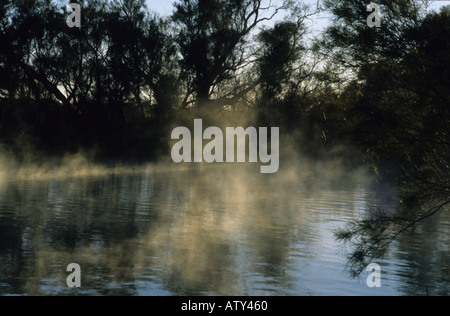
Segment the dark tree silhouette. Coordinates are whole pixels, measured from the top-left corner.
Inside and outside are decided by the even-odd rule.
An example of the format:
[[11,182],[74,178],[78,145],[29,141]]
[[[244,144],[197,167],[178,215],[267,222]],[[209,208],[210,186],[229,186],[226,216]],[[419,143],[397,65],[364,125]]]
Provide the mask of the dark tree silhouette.
[[181,56],[180,65],[183,78],[187,84],[186,95],[183,105],[186,107],[197,104],[201,107],[235,105],[238,100],[255,87],[253,82],[240,84],[235,81],[238,71],[245,68],[251,58],[248,43],[249,36],[262,22],[270,20],[276,15],[280,8],[273,7],[261,0],[214,0],[210,1],[204,0],[183,0],[176,3],[173,18],[179,33],[176,39]]
[[302,54],[305,49],[301,40],[304,29],[304,25],[301,23],[297,24],[290,21],[277,23],[273,28],[263,30],[258,36],[261,43],[261,55],[257,62],[261,88],[261,93],[259,103],[260,119],[262,123],[272,126],[282,126],[292,129],[294,120],[297,124],[299,120],[300,102],[293,102],[292,96],[297,95],[298,91],[297,87],[305,78],[301,77],[302,68],[299,62]]
[[383,255],[390,244],[399,234],[441,211],[446,210],[450,200],[450,168],[448,164],[450,160],[449,107],[450,101],[449,88],[449,42],[450,18],[449,9],[445,8],[438,13],[429,13],[415,1],[380,1],[384,12],[382,28],[370,28],[365,25],[365,1],[326,1],[336,18],[336,25],[327,30],[323,48],[336,63],[351,70],[355,77],[353,86],[358,92],[351,101],[346,103],[349,128],[354,143],[359,145],[380,176],[395,178],[404,188],[402,196],[403,209],[395,212],[376,212],[336,233],[339,239],[353,246],[350,258],[356,273],[361,272],[368,262]]

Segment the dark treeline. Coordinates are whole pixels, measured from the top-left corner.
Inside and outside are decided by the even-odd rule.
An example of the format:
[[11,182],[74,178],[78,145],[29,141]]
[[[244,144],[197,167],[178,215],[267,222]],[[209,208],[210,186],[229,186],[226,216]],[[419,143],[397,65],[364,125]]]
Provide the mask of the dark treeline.
[[[199,116],[214,123],[242,125],[248,123],[263,126],[279,126],[283,135],[294,135],[290,139],[295,148],[304,154],[327,157],[339,144],[359,149],[361,161],[368,163],[384,179],[394,180],[404,187],[402,199],[406,211],[389,215],[380,212],[338,233],[340,239],[354,244],[355,250],[350,256],[358,263],[380,256],[397,233],[444,209],[450,198],[450,8],[446,7],[438,12],[428,11],[426,3],[412,0],[379,0],[382,10],[382,26],[371,28],[367,25],[367,2],[360,0],[320,1],[321,8],[332,14],[333,24],[310,41],[307,24],[317,9],[309,8],[300,1],[288,0],[278,6],[267,0],[176,0],[172,16],[160,17],[147,8],[144,0],[94,0],[78,1],[82,6],[82,28],[69,28],[66,23],[68,3],[76,1],[26,0],[0,0],[0,138],[3,150],[14,152],[19,160],[30,151],[41,153],[40,157],[93,148],[102,157],[114,158],[155,159],[169,152],[170,130]],[[430,200],[437,207],[428,208]]]
[[311,105],[311,100],[305,101],[306,93],[300,84],[313,74],[302,71],[302,36],[305,32],[304,20],[309,16],[292,2],[287,4],[290,10],[301,13],[262,30],[259,26],[275,17],[285,7],[275,7],[262,0],[210,1],[179,0],[175,3],[173,15],[166,18],[159,17],[146,7],[144,0],[82,1],[82,28],[69,28],[66,22],[68,1],[25,0],[21,1],[1,0],[0,50],[0,141],[12,147],[18,157],[31,150],[52,154],[90,148],[107,157],[132,157],[153,158],[166,153],[171,128],[183,117],[200,115],[223,121],[234,112],[233,117],[258,117],[266,124],[293,128],[298,124],[301,111]]

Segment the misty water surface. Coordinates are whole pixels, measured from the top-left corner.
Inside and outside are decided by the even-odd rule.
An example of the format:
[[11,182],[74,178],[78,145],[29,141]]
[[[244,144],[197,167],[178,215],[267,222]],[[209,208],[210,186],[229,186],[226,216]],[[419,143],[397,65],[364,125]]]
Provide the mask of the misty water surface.
[[[29,176],[10,173],[0,178],[0,295],[288,295],[445,295],[449,292],[448,254],[450,219],[442,215],[401,236],[382,263],[382,288],[370,290],[365,283],[366,274],[355,280],[345,273],[345,257],[333,236],[333,231],[375,207],[395,208],[395,190],[375,183],[370,177],[358,172],[329,175],[333,166],[314,167],[304,166],[295,170],[275,175],[260,175],[257,168],[218,167],[189,170],[165,168],[112,172],[87,172],[78,175],[47,173]],[[69,289],[66,285],[66,266],[71,263],[79,263],[82,271],[82,289]]]

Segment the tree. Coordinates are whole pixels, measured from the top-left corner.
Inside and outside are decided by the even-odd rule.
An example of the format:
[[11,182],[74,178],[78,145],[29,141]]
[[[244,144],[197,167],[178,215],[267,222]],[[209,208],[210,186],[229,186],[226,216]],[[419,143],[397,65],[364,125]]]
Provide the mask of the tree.
[[11,27],[11,24],[9,20],[11,16],[11,10],[12,6],[10,1],[6,0],[2,0],[0,3],[0,41],[2,44],[0,48],[0,98],[13,98],[18,79],[14,74],[14,71],[12,66],[8,61],[11,57],[13,49],[10,44],[11,40],[9,37],[8,31]]
[[244,83],[239,85],[227,86],[228,82],[236,77],[239,71],[247,66],[249,58],[247,41],[252,31],[263,22],[272,19],[281,8],[273,8],[270,2],[265,5],[263,0],[181,0],[175,3],[175,11],[172,18],[178,29],[179,34],[176,39],[181,57],[180,64],[183,78],[186,82],[187,88],[183,104],[184,108],[194,105],[202,107],[233,105],[249,91],[255,87],[255,83]]
[[[119,146],[119,140],[130,134],[130,118],[145,125],[150,119],[156,125],[151,127],[158,132],[163,131],[162,125],[168,121],[177,85],[174,68],[175,52],[165,21],[149,13],[143,0],[127,0],[117,1],[90,0],[83,3],[82,28],[69,28],[66,24],[67,13],[66,5],[70,1],[29,0],[5,1],[0,10],[0,35],[2,42],[0,50],[0,98],[4,100],[1,105],[0,127],[7,121],[9,128],[4,133],[16,140],[34,129],[33,137],[60,147],[63,143],[72,144],[73,148],[80,142],[85,146],[92,144],[101,144],[111,148]],[[37,140],[30,141],[39,147]]]
[[297,95],[297,86],[306,78],[301,78],[303,69],[300,63],[301,55],[305,48],[301,41],[305,28],[303,23],[296,24],[290,21],[283,21],[275,24],[273,28],[263,30],[259,33],[258,38],[261,46],[260,50],[261,52],[257,63],[259,79],[261,87],[261,94],[258,101],[261,122],[270,126],[278,126],[283,125],[292,130],[292,122],[297,121],[298,123],[301,99],[294,100]]
[[[280,126],[288,133],[296,131],[307,137],[309,126],[308,121],[313,121],[314,113],[318,108],[314,99],[314,91],[318,90],[322,82],[318,79],[316,67],[320,62],[306,41],[306,36],[309,32],[306,20],[318,13],[309,6],[296,1],[286,1],[285,6],[291,12],[281,21],[277,22],[271,27],[266,27],[257,35],[258,49],[255,72],[258,76],[259,86],[256,102],[261,125]],[[308,142],[318,144],[309,139]]]
[[377,211],[337,233],[338,239],[353,246],[349,258],[354,271],[358,274],[370,261],[383,255],[392,241],[401,233],[443,210],[450,204],[450,169],[448,163],[450,157],[449,112],[449,45],[450,14],[447,7],[440,12],[425,14],[425,8],[420,6],[414,1],[379,1],[383,9],[382,28],[370,28],[365,25],[365,3],[361,1],[325,1],[336,18],[336,25],[326,31],[327,39],[323,43],[328,54],[342,67],[348,67],[353,75],[354,85],[359,87],[360,95],[352,104],[350,123],[353,129],[353,139],[366,154],[366,158],[385,176],[388,172],[403,186],[402,209],[395,212]]

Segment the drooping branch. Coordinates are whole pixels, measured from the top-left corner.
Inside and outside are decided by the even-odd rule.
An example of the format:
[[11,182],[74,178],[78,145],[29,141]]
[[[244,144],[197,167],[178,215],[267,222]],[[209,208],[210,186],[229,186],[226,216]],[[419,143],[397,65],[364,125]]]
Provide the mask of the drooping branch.
[[346,227],[335,232],[336,239],[344,245],[349,246],[350,252],[347,254],[349,267],[349,271],[352,275],[357,276],[361,274],[368,264],[383,257],[391,245],[400,235],[439,213],[447,207],[450,203],[450,199],[431,208],[425,213],[420,215],[410,214],[406,212],[402,212],[393,214],[386,214],[386,212],[372,212],[369,217],[364,219],[355,221]]
[[38,72],[31,66],[20,60],[20,66],[28,77],[32,80],[36,80],[37,82],[41,83],[44,88],[65,106],[74,110],[77,110],[75,106],[71,104],[68,98],[60,91],[56,85],[49,81],[49,80],[45,75]]

